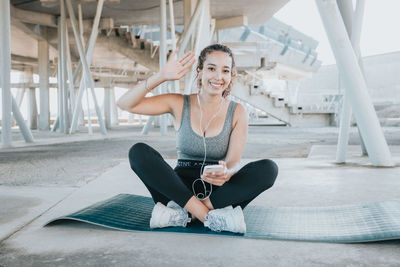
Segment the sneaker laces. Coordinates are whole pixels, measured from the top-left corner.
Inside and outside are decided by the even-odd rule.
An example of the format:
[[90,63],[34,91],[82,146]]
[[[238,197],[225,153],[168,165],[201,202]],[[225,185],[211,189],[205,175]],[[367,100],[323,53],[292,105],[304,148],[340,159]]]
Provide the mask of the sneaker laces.
[[212,230],[212,231],[221,232],[222,230],[227,228],[227,224],[225,218],[221,216],[213,216],[213,214],[209,214],[208,216],[207,214],[206,220],[204,223],[204,225]]
[[188,223],[192,220],[189,217],[187,210],[179,206],[178,204],[171,200],[171,201],[168,202],[167,207],[174,210],[174,211],[171,215],[169,221],[169,223],[177,225],[186,227],[187,223]]

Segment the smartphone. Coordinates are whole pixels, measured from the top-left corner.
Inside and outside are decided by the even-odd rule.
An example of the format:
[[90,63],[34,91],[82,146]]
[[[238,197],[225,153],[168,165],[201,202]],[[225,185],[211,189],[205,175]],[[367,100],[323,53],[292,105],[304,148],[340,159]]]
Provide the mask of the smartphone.
[[203,172],[204,173],[208,172],[209,173],[219,171],[223,171],[223,166],[221,165],[208,165],[204,167]]

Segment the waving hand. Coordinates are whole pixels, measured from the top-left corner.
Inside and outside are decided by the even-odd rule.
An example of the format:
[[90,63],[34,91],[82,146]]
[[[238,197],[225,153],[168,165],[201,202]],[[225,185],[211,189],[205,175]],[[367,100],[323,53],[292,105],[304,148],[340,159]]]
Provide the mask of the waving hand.
[[166,64],[162,69],[160,73],[166,81],[167,80],[178,80],[182,78],[187,72],[193,64],[195,61],[194,57],[195,55],[194,53],[190,51],[185,54],[179,59],[175,59],[175,55],[179,52],[176,50],[171,53],[171,54]]

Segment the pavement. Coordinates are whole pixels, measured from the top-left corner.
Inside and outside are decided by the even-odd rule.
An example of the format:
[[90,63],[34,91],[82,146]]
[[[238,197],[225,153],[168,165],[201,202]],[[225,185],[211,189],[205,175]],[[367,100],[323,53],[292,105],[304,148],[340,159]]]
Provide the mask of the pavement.
[[[160,136],[157,130],[143,137],[138,129],[120,127],[105,137],[97,134],[95,138],[83,132],[73,136],[66,136],[59,133],[47,134],[36,132],[37,144],[25,144],[17,139],[13,148],[0,148],[0,259],[0,266],[308,266],[400,266],[400,240],[357,244],[347,244],[251,239],[223,236],[174,233],[128,232],[112,230],[77,222],[72,222],[43,227],[51,219],[73,212],[89,205],[122,193],[128,193],[150,196],[146,189],[139,179],[130,169],[126,154],[130,144],[140,141],[146,142],[157,148],[172,167],[176,161],[174,135]],[[389,200],[399,200],[400,128],[384,129],[396,167],[378,168],[371,166],[367,157],[361,156],[361,150],[357,142],[357,131],[352,129],[347,164],[335,164],[337,128],[310,129],[279,127],[257,127],[251,129],[242,164],[264,157],[272,158],[279,165],[279,174],[275,185],[255,199],[251,204],[265,206],[323,206],[356,204]]]

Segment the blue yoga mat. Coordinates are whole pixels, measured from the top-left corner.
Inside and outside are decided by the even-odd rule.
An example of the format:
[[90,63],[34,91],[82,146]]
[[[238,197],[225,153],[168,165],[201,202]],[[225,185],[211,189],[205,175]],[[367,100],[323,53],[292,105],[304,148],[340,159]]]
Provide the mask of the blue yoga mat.
[[206,228],[197,220],[186,227],[171,227],[159,229],[150,229],[149,223],[154,203],[151,198],[147,197],[127,194],[121,194],[90,206],[72,214],[53,219],[45,225],[57,223],[67,220],[74,220],[120,230],[131,231],[174,232],[184,233],[213,234],[252,238],[312,241],[344,243],[369,242],[396,239],[400,239],[400,201],[391,201],[371,203],[363,205],[353,205],[322,207],[271,207],[249,206],[244,209],[244,214],[247,227],[246,235],[227,232],[215,233]]

